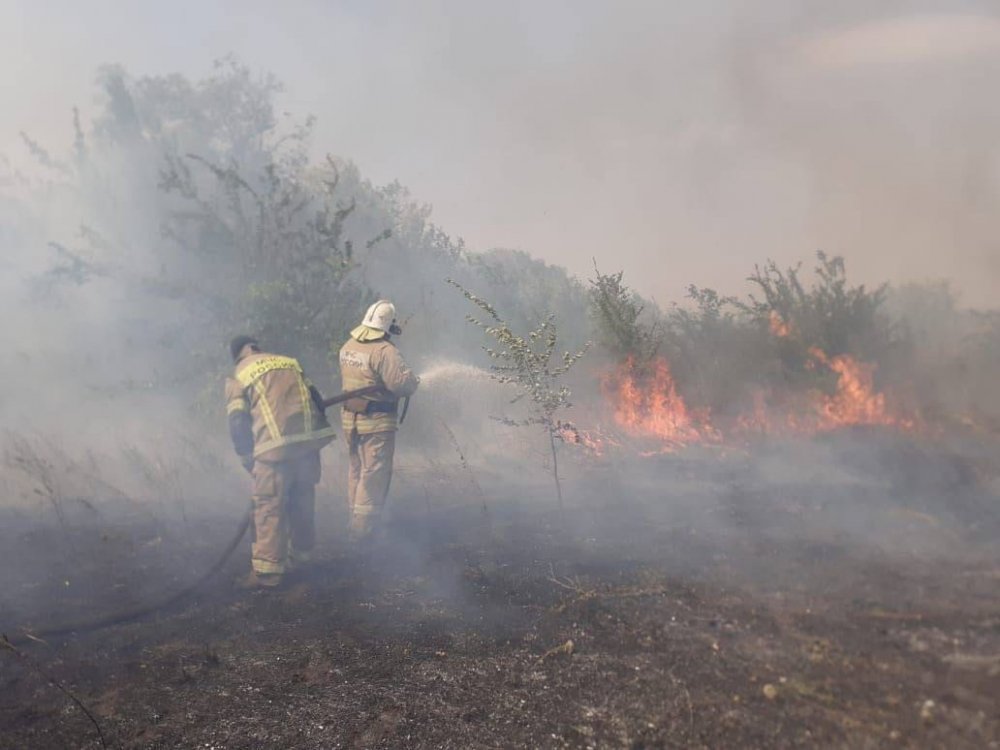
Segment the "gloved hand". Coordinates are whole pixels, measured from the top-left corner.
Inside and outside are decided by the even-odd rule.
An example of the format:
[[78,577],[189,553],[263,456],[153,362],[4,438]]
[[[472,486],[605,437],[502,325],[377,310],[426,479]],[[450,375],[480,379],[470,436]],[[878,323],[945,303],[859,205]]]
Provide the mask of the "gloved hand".
[[240,458],[243,466],[247,472],[252,474],[253,469],[255,461],[252,455],[240,456]]

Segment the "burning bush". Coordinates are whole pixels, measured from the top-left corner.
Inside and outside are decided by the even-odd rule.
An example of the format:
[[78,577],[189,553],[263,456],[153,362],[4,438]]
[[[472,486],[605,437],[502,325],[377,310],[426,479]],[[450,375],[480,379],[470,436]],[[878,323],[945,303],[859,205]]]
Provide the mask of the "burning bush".
[[[595,273],[588,290],[563,270],[510,250],[475,254],[429,222],[430,208],[416,204],[398,183],[375,188],[346,160],[310,163],[311,120],[283,122],[274,103],[280,86],[271,76],[256,77],[234,60],[223,60],[206,79],[190,81],[181,76],[131,78],[115,67],[102,72],[103,103],[91,124],[74,119],[76,137],[71,154],[52,155],[27,138],[45,176],[24,200],[40,210],[11,209],[25,220],[13,274],[30,274],[41,292],[33,313],[49,313],[73,347],[108,355],[116,341],[114,375],[125,389],[145,388],[193,399],[204,387],[213,410],[218,408],[218,370],[227,365],[219,343],[236,329],[252,329],[282,350],[300,356],[326,387],[324,355],[340,342],[372,293],[392,298],[413,318],[405,340],[414,350],[464,359],[479,339],[461,321],[449,296],[438,294],[441,277],[453,278],[496,303],[514,330],[530,330],[549,313],[556,313],[565,347],[576,351],[591,337],[600,342],[609,360],[605,376],[596,378],[615,424],[669,444],[716,440],[718,436],[831,429],[846,424],[905,426],[925,421],[1000,429],[1000,402],[993,395],[1000,366],[1000,316],[961,310],[946,287],[870,288],[849,283],[843,259],[819,253],[813,276],[768,261],[749,276],[754,292],[740,299],[691,285],[686,303],[661,310],[629,289],[621,273]],[[35,251],[50,241],[55,263],[40,273]],[[70,320],[55,309],[60,303],[80,313]],[[39,371],[57,371],[60,361],[37,364]],[[110,387],[95,374],[87,386]],[[39,217],[60,216],[50,228]]]
[[674,307],[663,317],[662,328],[642,321],[639,300],[622,281],[622,274],[598,275],[592,283],[592,303],[605,347],[617,360],[602,379],[602,390],[616,424],[627,433],[640,438],[658,440],[667,451],[691,443],[711,443],[758,434],[808,434],[859,425],[913,428],[919,420],[877,382],[878,360],[898,348],[889,318],[882,310],[886,297],[886,286],[869,291],[863,286],[848,286],[843,259],[819,254],[815,282],[807,289],[800,279],[798,266],[783,272],[773,263],[757,268],[749,280],[763,291],[762,300],[751,294],[746,300],[722,296],[710,289],[688,288],[693,308]]
[[804,349],[800,354],[808,355],[808,349],[817,348],[832,356],[849,354],[868,361],[876,360],[895,344],[892,325],[884,309],[888,288],[886,283],[872,290],[863,285],[850,286],[847,281],[845,261],[842,257],[831,257],[819,251],[813,284],[807,289],[800,278],[801,263],[782,272],[772,260],[756,268],[748,280],[763,294],[762,299],[751,293],[744,302],[734,300],[734,304],[756,325],[800,344]]
[[595,322],[600,344],[621,359],[630,359],[635,363],[645,363],[654,357],[662,341],[656,318],[648,322],[644,317],[648,307],[636,293],[623,283],[623,271],[612,274],[602,274],[595,261],[595,276],[590,282],[589,298],[592,318]]
[[630,357],[602,379],[602,389],[611,406],[616,424],[632,435],[658,440],[667,451],[695,442],[716,442],[720,437],[712,426],[709,413],[690,409],[678,393],[668,362],[661,356],[643,364]]

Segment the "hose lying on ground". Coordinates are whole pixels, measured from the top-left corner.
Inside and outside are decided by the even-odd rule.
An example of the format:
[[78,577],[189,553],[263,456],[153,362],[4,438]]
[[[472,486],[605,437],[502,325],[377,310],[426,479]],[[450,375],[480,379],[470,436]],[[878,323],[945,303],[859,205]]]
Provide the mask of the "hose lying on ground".
[[8,642],[15,645],[35,640],[72,633],[88,632],[109,626],[135,620],[170,606],[191,595],[215,575],[223,566],[243,539],[250,525],[251,513],[249,508],[241,520],[237,532],[216,562],[204,574],[191,584],[158,600],[127,610],[99,616],[86,620],[39,629],[22,628],[17,632],[7,637]]
[[[216,574],[222,567],[239,544],[249,527],[252,510],[248,508],[241,521],[236,534],[215,564],[195,582],[159,600],[124,611],[96,617],[88,620],[41,629],[21,628],[19,632],[7,638],[9,643],[15,645],[34,640],[76,632],[88,632],[112,625],[131,621],[168,607],[182,600],[193,593]],[[370,395],[380,390],[379,386],[367,386],[362,388],[344,392],[322,401],[321,405],[324,410],[334,405],[342,403],[350,398]]]

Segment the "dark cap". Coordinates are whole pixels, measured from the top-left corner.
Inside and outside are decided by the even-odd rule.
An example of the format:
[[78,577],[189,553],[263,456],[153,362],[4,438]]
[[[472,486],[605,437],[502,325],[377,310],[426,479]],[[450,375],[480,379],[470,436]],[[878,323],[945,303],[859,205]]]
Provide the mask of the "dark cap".
[[252,345],[257,346],[258,342],[255,337],[247,335],[240,335],[233,338],[230,343],[230,350],[233,361],[237,361],[240,353],[246,345]]

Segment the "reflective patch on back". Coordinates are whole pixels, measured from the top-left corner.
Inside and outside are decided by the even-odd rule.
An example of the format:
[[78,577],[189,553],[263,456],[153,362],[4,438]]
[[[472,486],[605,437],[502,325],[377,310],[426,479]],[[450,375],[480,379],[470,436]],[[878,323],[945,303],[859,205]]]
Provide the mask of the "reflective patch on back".
[[250,386],[270,371],[289,369],[301,374],[302,370],[298,362],[294,358],[274,355],[270,355],[254,361],[235,372],[235,378],[243,388]]
[[346,368],[355,369],[368,369],[370,362],[370,353],[366,351],[362,352],[351,350],[342,350],[340,354],[340,365],[342,370]]

